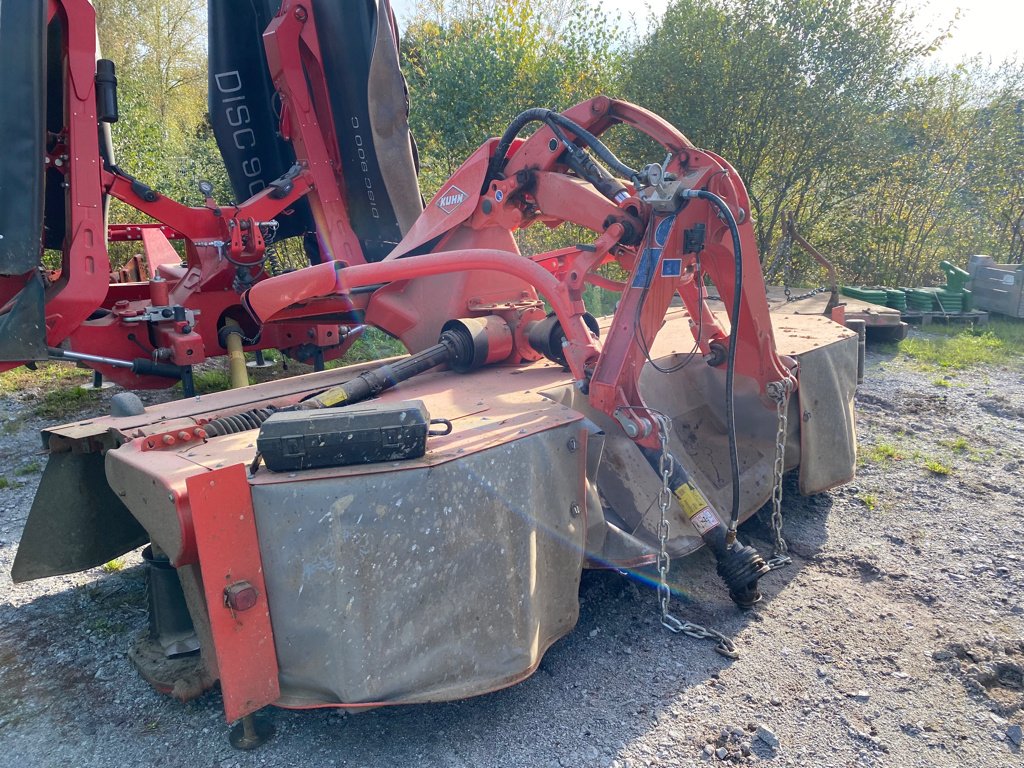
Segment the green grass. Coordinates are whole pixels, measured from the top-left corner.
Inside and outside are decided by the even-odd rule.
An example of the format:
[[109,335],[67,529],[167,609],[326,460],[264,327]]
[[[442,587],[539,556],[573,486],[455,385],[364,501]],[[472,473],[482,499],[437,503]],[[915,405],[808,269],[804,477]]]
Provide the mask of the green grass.
[[868,511],[874,511],[878,505],[878,499],[874,494],[868,493],[863,493],[857,496],[857,497],[864,505]]
[[195,389],[197,395],[209,394],[214,392],[218,392],[230,389],[230,374],[225,370],[213,368],[215,369],[194,370],[193,378]]
[[951,382],[945,378],[941,377],[936,379],[932,382],[934,386],[942,388],[948,388],[951,386]]
[[904,456],[903,452],[896,446],[890,443],[880,443],[869,448],[861,454],[863,461],[871,463],[883,463],[893,460],[902,460]]
[[[900,342],[898,348],[900,352],[919,363],[927,370],[962,370],[980,365],[1021,364],[1024,360],[1024,323],[1010,319],[995,318],[984,328],[961,329],[951,326],[930,326],[927,334],[916,334]],[[948,380],[943,376],[933,382],[937,386],[949,386]]]
[[100,402],[99,391],[92,390],[77,386],[61,386],[45,392],[40,400],[33,409],[35,414],[45,419],[58,420],[66,420],[78,417],[82,411]]
[[120,558],[114,558],[114,559],[102,565],[101,568],[105,573],[118,573],[124,570],[127,564]]
[[939,444],[944,446],[955,452],[969,454],[975,452],[969,441],[964,436],[960,436],[951,440],[938,440]]
[[[279,361],[282,356],[278,350],[274,349],[266,349],[262,351],[265,362],[271,363]],[[244,354],[247,361],[255,361],[256,357],[255,353],[248,352]]]
[[38,364],[37,370],[31,370],[23,366],[0,373],[0,394],[12,394],[37,387],[48,389],[55,387],[73,386],[87,384],[92,381],[92,370],[79,368],[72,364],[64,362],[44,362]]
[[930,458],[924,462],[923,467],[930,472],[936,475],[945,476],[951,475],[953,471],[952,467],[934,458]]
[[12,487],[11,481],[7,478],[3,476],[0,476],[0,489],[6,489]]
[[328,362],[326,368],[335,368],[394,356],[407,354],[407,348],[397,339],[375,328],[369,326],[348,350],[342,359]]
[[14,472],[18,476],[25,476],[32,475],[40,471],[42,467],[39,462],[33,461],[19,468]]

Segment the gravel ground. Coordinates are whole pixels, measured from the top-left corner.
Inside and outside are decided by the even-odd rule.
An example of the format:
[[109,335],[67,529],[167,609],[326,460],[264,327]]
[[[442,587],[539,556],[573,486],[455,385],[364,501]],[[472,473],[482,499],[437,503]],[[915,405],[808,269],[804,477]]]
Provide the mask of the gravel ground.
[[[12,586],[9,575],[17,541],[39,478],[38,429],[29,403],[0,398],[0,475],[11,483],[0,496],[0,766],[286,766],[684,766],[751,762],[775,766],[1019,766],[1024,699],[1024,481],[1024,384],[1019,369],[989,369],[953,376],[948,387],[889,353],[871,353],[858,401],[862,463],[856,483],[828,494],[800,499],[787,481],[786,530],[796,562],[762,581],[766,599],[751,612],[736,611],[715,578],[712,558],[703,552],[673,565],[673,578],[682,590],[677,614],[735,636],[742,658],[733,662],[716,655],[709,643],[670,635],[658,626],[653,590],[613,573],[587,573],[583,579],[579,627],[550,650],[534,677],[505,691],[454,704],[382,709],[351,716],[330,711],[274,712],[276,738],[253,753],[237,753],[227,743],[219,693],[183,705],[154,693],[135,673],[124,655],[130,637],[146,626],[143,575],[137,553],[124,558],[127,566]],[[744,534],[767,552],[767,531],[755,520]],[[949,467],[949,475],[936,474],[923,466],[933,460]]]

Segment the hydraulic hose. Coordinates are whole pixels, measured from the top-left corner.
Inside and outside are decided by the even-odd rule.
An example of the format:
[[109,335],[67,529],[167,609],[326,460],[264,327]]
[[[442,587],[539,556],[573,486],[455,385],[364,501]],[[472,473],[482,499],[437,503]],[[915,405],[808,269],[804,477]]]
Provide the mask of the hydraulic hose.
[[638,175],[637,171],[624,164],[598,137],[569,118],[553,110],[542,108],[532,108],[520,113],[509,125],[500,139],[489,167],[484,186],[497,176],[504,166],[508,151],[513,141],[526,125],[532,122],[543,122],[554,130],[555,125],[560,126],[570,131],[591,149],[616,173],[629,179],[633,179]]
[[574,121],[557,112],[552,111],[550,117],[552,121],[569,130],[592,149],[600,159],[610,166],[613,171],[631,180],[635,179],[639,175],[637,171],[624,164],[611,150],[592,133]]
[[734,279],[734,291],[730,321],[729,343],[726,360],[726,424],[728,440],[730,466],[732,477],[732,502],[727,539],[729,544],[735,541],[740,509],[740,488],[739,467],[734,405],[735,358],[740,322],[741,297],[743,278],[742,248],[736,219],[726,202],[720,197],[706,190],[686,190],[683,197],[703,199],[715,206],[728,224],[732,238],[735,262]]

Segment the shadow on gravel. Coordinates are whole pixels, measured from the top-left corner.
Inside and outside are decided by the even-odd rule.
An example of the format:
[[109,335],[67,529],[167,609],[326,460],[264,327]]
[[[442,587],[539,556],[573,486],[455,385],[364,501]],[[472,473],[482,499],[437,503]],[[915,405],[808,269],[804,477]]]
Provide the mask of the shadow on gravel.
[[[129,748],[135,761],[159,760],[163,766],[191,765],[198,754],[210,765],[313,764],[444,766],[604,766],[654,739],[652,760],[664,760],[683,751],[696,757],[706,743],[741,738],[719,730],[700,732],[667,716],[670,706],[694,706],[714,722],[730,723],[729,712],[719,712],[719,693],[729,685],[719,674],[733,662],[715,653],[712,642],[671,634],[662,628],[654,588],[615,572],[585,572],[580,589],[581,612],[576,630],[550,648],[533,677],[499,692],[460,702],[379,709],[351,716],[339,710],[287,711],[270,709],[278,731],[274,739],[251,754],[235,752],[228,744],[219,691],[185,705],[153,693],[132,670],[124,654],[133,634],[146,626],[140,568],[119,573],[103,575],[91,585],[46,594],[21,607],[4,609],[6,624],[0,640],[0,688],[13,694],[0,710],[0,724],[28,734],[55,727],[62,738],[80,741],[84,734],[107,746],[94,753],[100,765]],[[717,576],[712,556],[703,550],[672,564],[673,611],[683,620],[711,627],[731,637],[744,634],[738,649],[743,655],[757,634],[758,610],[737,610]],[[766,607],[822,548],[831,497],[801,498],[788,478],[784,510],[794,563],[762,580]],[[767,554],[771,553],[770,530],[755,519],[741,528],[741,536]],[[738,723],[756,756],[770,758],[770,750],[752,736],[753,724]]]

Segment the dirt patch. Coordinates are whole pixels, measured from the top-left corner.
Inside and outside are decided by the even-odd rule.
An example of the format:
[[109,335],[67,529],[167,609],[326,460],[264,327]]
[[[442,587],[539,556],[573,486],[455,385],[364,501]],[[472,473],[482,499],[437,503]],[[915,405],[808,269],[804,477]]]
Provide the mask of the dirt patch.
[[1012,716],[1024,709],[1024,640],[1016,644],[1006,644],[990,638],[971,644],[955,643],[932,654],[933,658],[944,665],[948,671],[962,678],[963,683],[972,696],[988,705],[995,712],[1004,717]]

